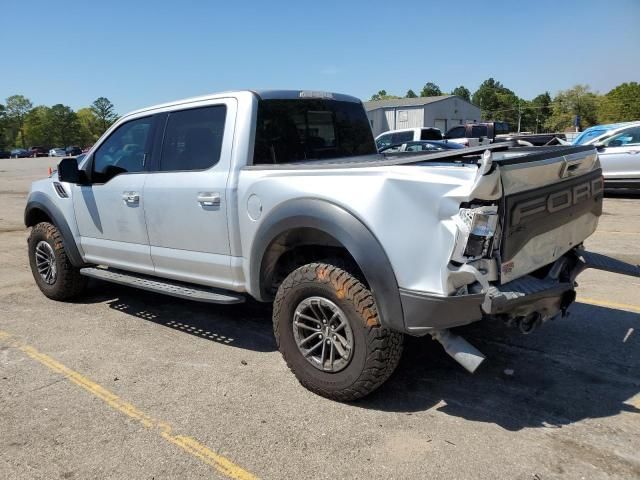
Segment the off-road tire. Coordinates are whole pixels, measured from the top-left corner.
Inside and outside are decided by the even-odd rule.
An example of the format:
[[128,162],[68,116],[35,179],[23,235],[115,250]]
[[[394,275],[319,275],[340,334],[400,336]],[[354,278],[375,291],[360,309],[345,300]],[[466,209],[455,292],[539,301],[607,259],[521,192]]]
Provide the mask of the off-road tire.
[[[287,276],[278,289],[273,306],[273,326],[277,345],[289,368],[304,387],[321,396],[338,401],[351,401],[366,396],[382,385],[391,375],[397,366],[401,357],[403,345],[403,335],[380,326],[376,305],[372,295],[365,285],[347,271],[328,263],[312,263],[300,267]],[[345,313],[353,333],[353,352],[349,364],[342,370],[334,373],[323,371],[315,367],[304,358],[295,341],[293,331],[294,311],[303,299],[314,296],[326,298],[335,304]]]
[[[62,236],[58,229],[50,223],[46,222],[41,222],[34,226],[31,231],[28,241],[28,247],[29,261],[32,272],[37,285],[44,295],[51,299],[60,301],[69,300],[80,295],[85,290],[87,283],[87,277],[81,275],[78,268],[74,267],[68,257],[64,245]],[[36,261],[35,249],[40,241],[46,241],[52,248],[54,253],[56,266],[56,277],[53,284],[47,284],[38,272]]]

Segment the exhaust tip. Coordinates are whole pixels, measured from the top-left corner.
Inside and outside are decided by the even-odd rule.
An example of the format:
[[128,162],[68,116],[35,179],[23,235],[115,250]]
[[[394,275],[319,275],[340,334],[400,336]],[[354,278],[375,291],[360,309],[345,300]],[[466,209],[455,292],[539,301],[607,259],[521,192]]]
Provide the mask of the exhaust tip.
[[442,330],[431,333],[432,337],[442,345],[446,353],[467,370],[473,374],[486,358],[481,352],[463,338],[450,332],[449,330]]

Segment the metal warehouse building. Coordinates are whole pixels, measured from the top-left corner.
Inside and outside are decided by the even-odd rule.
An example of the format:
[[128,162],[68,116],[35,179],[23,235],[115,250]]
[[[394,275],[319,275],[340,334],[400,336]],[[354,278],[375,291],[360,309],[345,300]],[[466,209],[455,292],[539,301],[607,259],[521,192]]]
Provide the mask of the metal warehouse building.
[[388,130],[416,127],[435,127],[440,129],[443,133],[448,129],[456,125],[480,121],[480,108],[473,104],[459,97],[450,95],[441,96],[393,99],[363,102],[375,137]]

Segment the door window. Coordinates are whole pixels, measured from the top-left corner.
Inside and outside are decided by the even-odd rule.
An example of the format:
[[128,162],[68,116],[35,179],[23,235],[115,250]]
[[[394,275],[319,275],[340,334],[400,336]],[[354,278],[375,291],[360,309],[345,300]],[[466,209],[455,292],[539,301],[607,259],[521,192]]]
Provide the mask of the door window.
[[391,139],[392,135],[390,134],[380,136],[376,142],[377,148],[380,149],[387,147],[391,145]]
[[119,174],[140,172],[144,170],[145,161],[149,148],[150,133],[153,120],[151,116],[127,122],[116,129],[98,148],[94,155],[92,174],[92,180],[96,183],[104,183]]
[[627,130],[613,136],[604,142],[606,147],[617,147],[632,146],[636,146],[640,145],[640,127]]
[[208,169],[219,162],[222,145],[226,115],[226,105],[217,105],[180,111],[170,113],[166,125],[159,167],[159,171],[187,171]]

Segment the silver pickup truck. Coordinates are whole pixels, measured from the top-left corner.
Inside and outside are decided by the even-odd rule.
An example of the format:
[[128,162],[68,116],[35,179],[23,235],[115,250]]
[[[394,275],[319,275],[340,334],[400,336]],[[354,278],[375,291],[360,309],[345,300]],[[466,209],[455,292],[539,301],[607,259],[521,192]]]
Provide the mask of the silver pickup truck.
[[485,357],[450,329],[477,321],[502,321],[525,332],[566,310],[575,298],[575,277],[588,266],[638,276],[638,268],[584,250],[581,243],[595,231],[602,208],[602,174],[594,147],[515,148],[506,144],[429,154],[379,155],[361,101],[346,95],[305,91],[239,91],[206,96],[150,107],[124,116],[111,127],[78,165],[75,159],[64,159],[50,178],[34,182],[26,205],[25,223],[31,230],[27,246],[35,283],[48,298],[65,301],[83,293],[89,277],[198,301],[227,304],[243,302],[247,297],[273,304],[273,328],[279,348],[290,369],[304,386],[325,397],[346,401],[368,395],[391,375],[400,360],[404,335],[432,336],[469,371],[474,371]]

